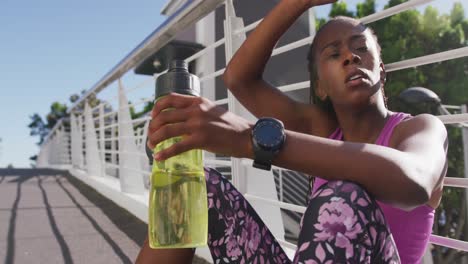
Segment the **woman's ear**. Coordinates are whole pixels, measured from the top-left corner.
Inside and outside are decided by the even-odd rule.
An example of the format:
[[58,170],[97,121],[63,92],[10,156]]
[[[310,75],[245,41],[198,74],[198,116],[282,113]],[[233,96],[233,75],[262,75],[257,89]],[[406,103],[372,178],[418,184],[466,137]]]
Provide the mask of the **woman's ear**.
[[385,66],[382,61],[380,64],[380,79],[382,84],[384,85],[386,81],[386,73]]

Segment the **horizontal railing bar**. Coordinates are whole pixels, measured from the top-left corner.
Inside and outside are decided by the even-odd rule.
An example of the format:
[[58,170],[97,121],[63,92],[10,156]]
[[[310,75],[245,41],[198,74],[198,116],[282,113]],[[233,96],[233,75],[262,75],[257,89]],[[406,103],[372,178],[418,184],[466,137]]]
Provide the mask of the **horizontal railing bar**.
[[300,82],[291,84],[278,87],[278,89],[282,91],[283,92],[288,92],[297,90],[307,88],[311,87],[310,86],[310,81],[303,81],[305,82]]
[[213,79],[217,77],[222,75],[224,73],[225,69],[225,68],[222,69],[207,75],[201,78],[200,77],[200,82],[203,82],[207,80]]
[[220,160],[216,159],[204,159],[204,163],[212,165],[230,166],[232,165],[231,161]]
[[263,18],[246,26],[240,29],[235,30],[234,33],[235,34],[239,34],[247,32],[255,28],[260,24],[263,19]]
[[144,153],[134,152],[118,151],[106,150],[105,151],[99,150],[98,152],[102,153],[103,152],[107,154],[128,154],[142,156],[146,157],[148,156]]
[[[115,124],[114,124],[106,126],[103,127],[104,130],[107,129],[115,127],[118,127],[119,124],[117,123]],[[99,129],[95,129],[98,130],[103,129],[101,128],[97,128]]]
[[196,53],[190,57],[184,60],[188,63],[193,61],[199,58],[209,52],[209,51],[214,49],[220,46],[225,43],[225,38],[223,38],[213,43],[202,50]]
[[294,211],[300,213],[304,213],[306,209],[306,207],[278,201],[261,197],[249,194],[244,194],[245,198],[249,200],[254,200],[261,201],[267,203],[280,207],[280,208],[289,210]]
[[[109,116],[118,114],[118,111],[110,111],[112,112],[105,113],[102,117],[104,118],[109,117]],[[93,119],[96,120],[100,118],[100,116],[99,116],[95,118]]]
[[272,56],[278,55],[280,54],[291,50],[302,46],[310,45],[312,41],[314,38],[314,36],[310,36],[302,39],[283,46],[278,48],[274,49],[272,53]]
[[468,190],[468,178],[462,178],[450,177],[446,177],[444,180],[444,187],[452,187],[467,188]]
[[420,66],[428,64],[440,62],[464,57],[468,56],[468,47],[464,47],[446,51],[437,53],[406,60],[388,64],[385,65],[386,71],[389,72]]
[[115,168],[119,168],[119,165],[107,162],[104,162],[105,166],[114,167]]
[[446,104],[442,105],[444,108],[451,109],[460,110],[461,108],[461,106],[453,105],[444,105]]
[[155,101],[153,97],[146,97],[148,98],[144,98],[134,103],[129,103],[128,106],[120,108],[118,109],[128,109],[132,107],[133,106],[135,106],[149,102]]
[[152,75],[154,76],[152,76],[138,84],[135,87],[131,88],[130,88],[124,91],[125,94],[127,94],[129,93],[137,90],[147,86],[148,85],[155,82],[156,76]]
[[117,137],[105,138],[104,141],[110,141],[122,139],[141,139],[146,138],[145,136],[141,135],[139,136],[133,136]]
[[[100,106],[102,105],[107,106],[105,105],[112,107],[112,106],[109,102],[105,101],[101,101],[98,105],[93,108],[91,108],[92,112],[96,112],[98,111]],[[85,112],[82,112],[78,114],[82,114]]]
[[138,118],[131,120],[133,121],[127,122],[122,122],[122,124],[130,123],[134,124],[137,123],[141,123],[151,120],[151,117],[149,116],[145,116]]
[[216,99],[215,104],[220,105],[228,104],[228,98],[226,98],[224,99],[217,100]]
[[437,117],[445,124],[452,124],[468,122],[468,113],[465,113],[461,114],[443,115],[438,115]]
[[403,12],[420,5],[434,1],[432,0],[411,0],[404,3],[388,8],[378,12],[359,19],[363,24],[366,24],[377,21],[396,14]]
[[467,252],[468,250],[468,242],[463,241],[445,237],[443,237],[436,235],[432,234],[431,236],[430,234],[429,242],[433,244],[446,247],[463,251]]

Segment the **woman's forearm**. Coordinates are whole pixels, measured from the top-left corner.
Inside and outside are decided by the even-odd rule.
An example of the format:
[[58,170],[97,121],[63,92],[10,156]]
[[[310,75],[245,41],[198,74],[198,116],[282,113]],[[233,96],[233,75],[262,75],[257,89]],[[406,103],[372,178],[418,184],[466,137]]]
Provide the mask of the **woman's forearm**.
[[391,148],[370,144],[346,142],[332,140],[291,131],[287,131],[287,139],[283,148],[273,162],[274,165],[302,172],[329,180],[346,180],[355,182],[361,185],[379,200],[390,203],[402,208],[411,208],[427,202],[429,196],[420,181],[423,177],[419,177],[418,170],[413,168],[419,167],[412,155]]

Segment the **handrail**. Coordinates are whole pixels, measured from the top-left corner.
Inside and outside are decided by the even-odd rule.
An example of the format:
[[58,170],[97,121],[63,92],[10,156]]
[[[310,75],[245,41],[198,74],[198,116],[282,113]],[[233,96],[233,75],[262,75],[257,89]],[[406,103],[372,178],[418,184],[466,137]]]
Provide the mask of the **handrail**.
[[176,36],[176,34],[180,32],[200,19],[226,1],[224,0],[189,0],[164,22],[123,59],[111,70],[79,99],[75,103],[70,109],[69,113],[88,97],[93,94],[96,94],[108,85],[122,76],[129,70],[148,57],[154,52],[160,49]]
[[61,126],[64,121],[68,120],[68,118],[64,117],[66,118],[61,118],[61,119],[57,121],[53,128],[50,130],[48,134],[44,139],[41,145],[46,144],[49,139],[50,139],[51,135],[53,135],[57,129]]

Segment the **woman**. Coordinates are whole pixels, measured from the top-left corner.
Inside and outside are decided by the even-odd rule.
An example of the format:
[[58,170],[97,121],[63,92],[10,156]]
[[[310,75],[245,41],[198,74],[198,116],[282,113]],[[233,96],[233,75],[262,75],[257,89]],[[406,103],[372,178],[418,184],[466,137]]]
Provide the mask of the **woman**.
[[[305,104],[294,101],[261,79],[264,68],[278,39],[299,16],[313,6],[331,3],[336,0],[281,0],[249,36],[227,66],[224,78],[226,85],[237,99],[251,112],[263,122],[254,124],[219,107],[206,99],[174,94],[158,101],[154,108],[149,133],[148,147],[152,148],[161,141],[176,136],[185,135],[184,140],[154,155],[156,160],[163,160],[188,150],[197,148],[229,156],[254,159],[255,166],[268,169],[271,164],[317,176],[312,195],[302,220],[297,252],[293,261],[297,263],[418,263],[422,257],[432,228],[434,211],[441,199],[443,178],[446,172],[447,131],[440,120],[426,113],[415,117],[402,113],[393,113],[386,108],[383,90],[386,78],[384,65],[380,57],[380,47],[373,32],[354,19],[342,17],[331,20],[319,30],[311,46],[308,58],[312,93],[316,104]],[[215,261],[238,263],[290,263],[269,231],[248,203],[242,202],[240,208],[230,205],[229,201],[245,200],[233,187],[230,194],[219,188],[220,183],[229,184],[217,171],[206,169],[208,196],[220,201],[221,206],[215,207],[210,202],[209,231],[209,247]],[[164,250],[150,250],[146,242],[136,262],[143,263],[190,263],[193,253],[191,249]],[[261,117],[273,117],[268,121],[274,134],[281,135],[281,122],[285,128],[285,137],[280,137],[274,150],[262,148],[260,131],[266,122]],[[160,111],[171,106],[175,111]]]

